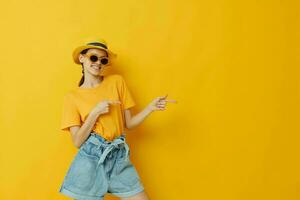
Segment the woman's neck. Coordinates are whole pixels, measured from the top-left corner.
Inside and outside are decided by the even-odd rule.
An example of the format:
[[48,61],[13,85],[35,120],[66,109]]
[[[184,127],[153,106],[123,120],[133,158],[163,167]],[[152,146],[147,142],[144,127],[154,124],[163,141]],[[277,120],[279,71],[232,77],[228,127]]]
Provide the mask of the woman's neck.
[[101,83],[103,80],[103,76],[90,76],[89,78],[85,77],[84,83],[79,87],[86,88],[91,88],[95,87],[100,84],[101,84]]

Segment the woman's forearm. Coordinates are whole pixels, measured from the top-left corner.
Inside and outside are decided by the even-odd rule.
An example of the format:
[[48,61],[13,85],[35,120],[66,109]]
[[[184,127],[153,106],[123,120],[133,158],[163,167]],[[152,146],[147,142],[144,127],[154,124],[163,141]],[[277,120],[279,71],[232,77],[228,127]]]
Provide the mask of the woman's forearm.
[[76,147],[79,148],[82,144],[87,139],[91,132],[100,114],[100,113],[93,110],[93,112],[92,110],[88,116],[85,121],[80,128],[76,133],[75,141],[74,142]]
[[141,123],[143,121],[144,121],[145,118],[153,112],[154,111],[150,109],[148,105],[146,108],[137,114],[132,117],[131,116],[130,122],[127,126],[128,129],[131,129],[135,127]]

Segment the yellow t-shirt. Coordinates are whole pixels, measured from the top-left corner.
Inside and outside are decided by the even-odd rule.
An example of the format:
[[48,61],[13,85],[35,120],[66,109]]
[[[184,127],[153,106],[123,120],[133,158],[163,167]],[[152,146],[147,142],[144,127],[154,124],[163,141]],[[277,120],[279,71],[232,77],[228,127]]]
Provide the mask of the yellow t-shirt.
[[106,139],[112,141],[116,137],[121,135],[124,131],[125,125],[125,121],[124,110],[134,106],[135,102],[132,97],[122,76],[118,74],[113,74],[104,76],[102,82],[94,88],[80,88],[79,86],[75,89],[71,90],[65,94],[63,104],[63,108],[61,126],[61,130],[70,131],[69,127],[76,125],[81,126],[86,119],[91,110],[96,106],[96,104],[104,100],[119,100],[122,104],[109,104],[109,113],[100,114],[92,130]]

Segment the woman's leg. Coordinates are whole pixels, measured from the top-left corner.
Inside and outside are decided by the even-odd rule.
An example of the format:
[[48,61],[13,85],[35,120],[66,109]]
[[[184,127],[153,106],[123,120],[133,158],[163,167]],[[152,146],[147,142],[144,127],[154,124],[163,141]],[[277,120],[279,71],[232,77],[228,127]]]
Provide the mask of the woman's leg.
[[141,192],[133,196],[124,198],[125,197],[119,198],[122,200],[150,200],[148,196],[144,190],[143,192]]

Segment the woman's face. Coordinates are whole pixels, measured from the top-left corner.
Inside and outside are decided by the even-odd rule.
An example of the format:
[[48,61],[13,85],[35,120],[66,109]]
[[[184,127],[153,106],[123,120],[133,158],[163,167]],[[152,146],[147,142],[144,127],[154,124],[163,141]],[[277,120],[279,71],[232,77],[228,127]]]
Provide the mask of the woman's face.
[[[86,54],[80,54],[79,57],[80,62],[83,63],[84,67],[84,74],[89,73],[95,76],[99,76],[103,70],[107,65],[102,65],[100,61],[101,58],[104,57],[108,58],[108,56],[105,50],[95,49],[89,49]],[[90,55],[94,55],[98,56],[99,59],[95,62],[92,62],[89,58]]]

